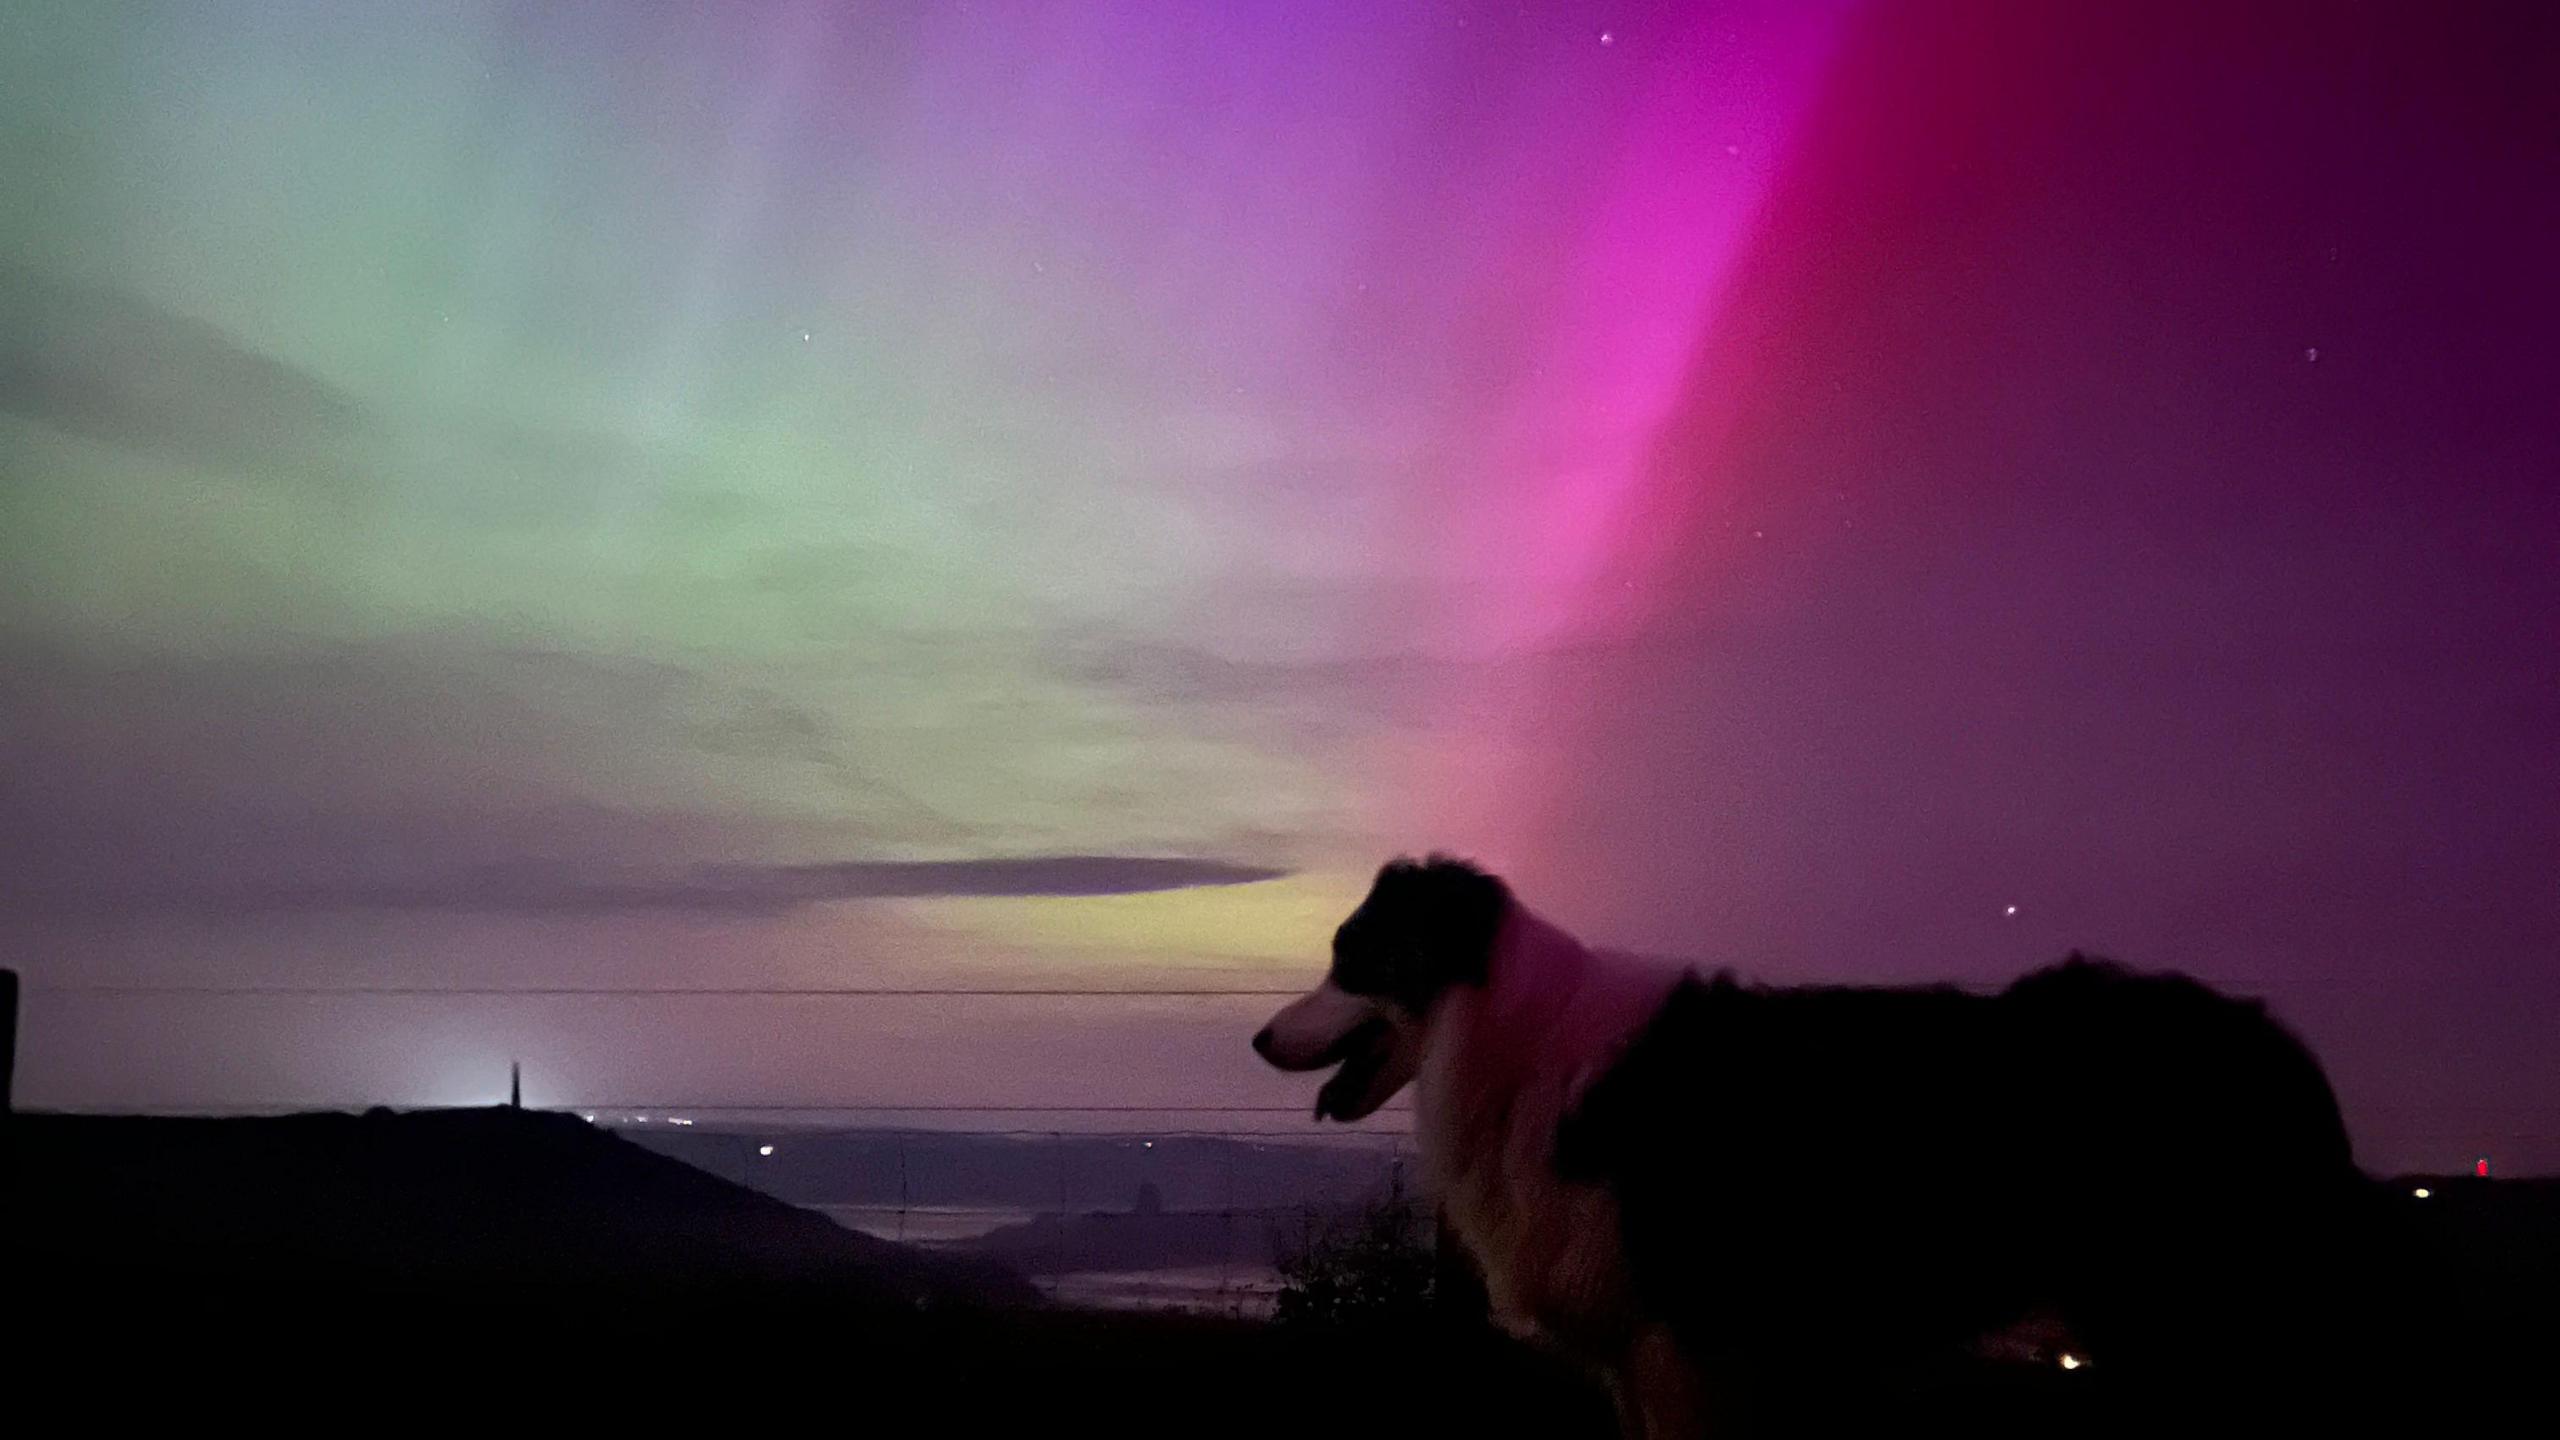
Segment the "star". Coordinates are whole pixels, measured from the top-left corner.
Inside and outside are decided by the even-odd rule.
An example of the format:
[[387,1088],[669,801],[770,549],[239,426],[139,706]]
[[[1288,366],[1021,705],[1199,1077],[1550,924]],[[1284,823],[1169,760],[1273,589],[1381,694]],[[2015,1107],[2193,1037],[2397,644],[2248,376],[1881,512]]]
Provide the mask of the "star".
[[2018,908],[2015,904],[2007,905],[2004,912],[2007,916],[2014,917],[2018,912]]

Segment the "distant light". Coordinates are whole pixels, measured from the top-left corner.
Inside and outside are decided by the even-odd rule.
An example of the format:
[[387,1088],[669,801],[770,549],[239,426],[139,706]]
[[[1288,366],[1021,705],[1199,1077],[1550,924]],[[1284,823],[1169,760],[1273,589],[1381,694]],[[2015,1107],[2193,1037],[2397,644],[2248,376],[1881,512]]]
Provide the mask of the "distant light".
[[2475,1175],[2479,1178],[2491,1178],[2490,1159],[2485,1155],[2477,1158],[2475,1162]]
[[649,1117],[645,1114],[635,1115],[635,1123],[639,1123],[644,1124],[648,1122]]
[[1154,1148],[1154,1143],[1151,1139],[1143,1142],[1143,1148],[1150,1149]]
[[1615,40],[1614,32],[1608,31],[1601,31],[1599,37],[1599,43],[1604,46],[1613,45]]
[[2014,917],[2018,912],[2018,908],[2014,903],[2005,907],[2004,913],[2008,916]]
[[695,1122],[688,1118],[668,1117],[668,1123],[681,1126],[692,1126]]
[[596,1114],[582,1112],[582,1119],[586,1122],[591,1124],[595,1122],[596,1118]]
[[2077,1356],[2065,1352],[2060,1358],[2060,1366],[2066,1370],[2075,1370],[2081,1367],[2083,1363]]
[[2422,1199],[2430,1198],[2431,1192],[2429,1188],[2421,1186],[2416,1188],[2413,1192],[2415,1198]]
[[767,1144],[759,1147],[757,1154],[761,1156],[769,1157],[774,1154],[775,1148],[772,1144]]

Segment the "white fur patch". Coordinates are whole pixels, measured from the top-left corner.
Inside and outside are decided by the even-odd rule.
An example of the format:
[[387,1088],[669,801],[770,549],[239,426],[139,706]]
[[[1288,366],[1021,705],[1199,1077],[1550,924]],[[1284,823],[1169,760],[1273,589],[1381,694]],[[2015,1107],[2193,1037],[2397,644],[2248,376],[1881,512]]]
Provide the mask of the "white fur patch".
[[1284,1069],[1297,1070],[1316,1068],[1339,1058],[1333,1053],[1360,1025],[1382,1016],[1382,1005],[1340,989],[1329,979],[1279,1011],[1266,1027],[1269,1038],[1264,1054],[1271,1063]]
[[1554,1147],[1558,1127],[1593,1074],[1657,1011],[1682,972],[1672,967],[1591,950],[1515,902],[1502,925],[1484,987],[1455,986],[1436,1003],[1426,1023],[1427,1055],[1417,1087],[1418,1143],[1458,1236],[1481,1267],[1497,1319],[1516,1332],[1542,1335],[1576,1352],[1613,1362],[1631,1341],[1632,1312],[1615,1200],[1604,1188],[1567,1183],[1555,1172]]

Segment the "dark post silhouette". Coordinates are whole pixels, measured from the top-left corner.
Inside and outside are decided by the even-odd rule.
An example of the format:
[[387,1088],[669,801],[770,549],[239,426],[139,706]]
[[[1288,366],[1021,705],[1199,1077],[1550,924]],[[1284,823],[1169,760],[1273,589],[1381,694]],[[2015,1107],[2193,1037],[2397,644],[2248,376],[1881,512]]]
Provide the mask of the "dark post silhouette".
[[14,1059],[18,1009],[19,979],[14,969],[0,969],[0,1117],[9,1114],[12,1108]]

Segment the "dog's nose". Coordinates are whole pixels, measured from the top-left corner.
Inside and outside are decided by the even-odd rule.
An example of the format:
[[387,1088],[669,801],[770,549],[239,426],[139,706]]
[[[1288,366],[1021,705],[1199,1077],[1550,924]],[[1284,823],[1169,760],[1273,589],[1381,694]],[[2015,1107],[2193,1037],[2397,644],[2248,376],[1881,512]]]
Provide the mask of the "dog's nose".
[[1252,1038],[1252,1046],[1256,1053],[1268,1059],[1274,1038],[1273,1027],[1266,1026]]

